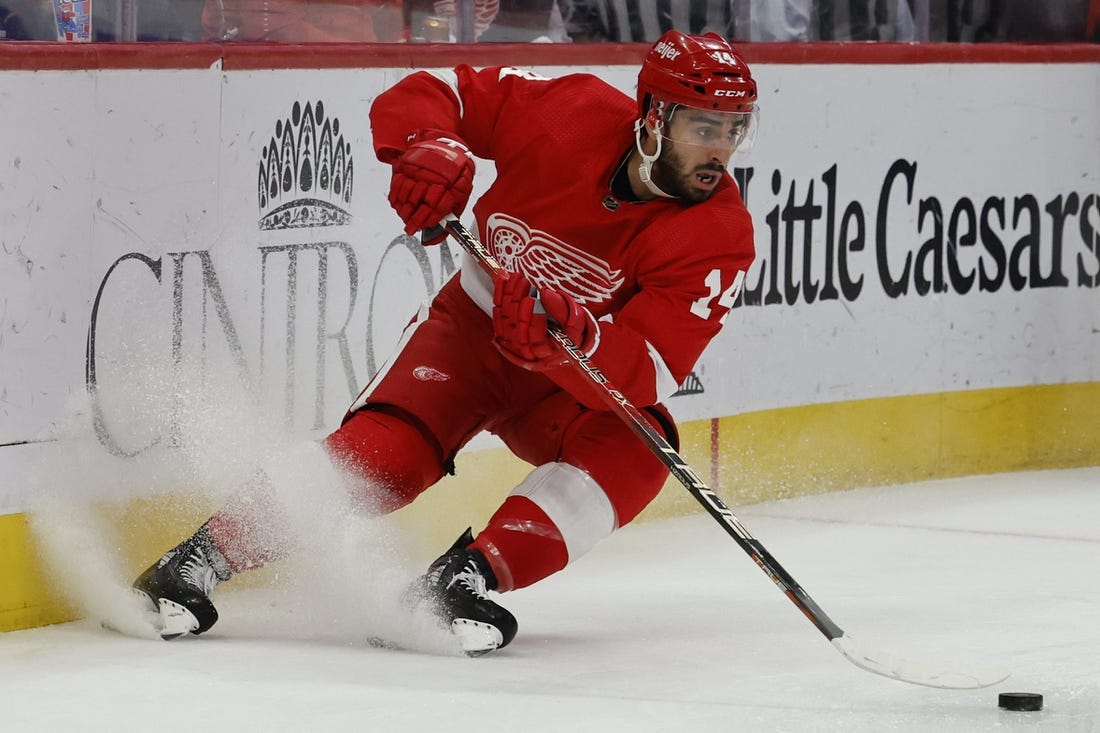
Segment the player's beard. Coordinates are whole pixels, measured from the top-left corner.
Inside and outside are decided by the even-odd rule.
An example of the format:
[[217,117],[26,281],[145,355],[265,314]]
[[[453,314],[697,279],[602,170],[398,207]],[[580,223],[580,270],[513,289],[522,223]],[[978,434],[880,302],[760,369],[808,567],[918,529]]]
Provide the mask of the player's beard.
[[670,195],[692,203],[700,203],[709,199],[717,189],[717,186],[707,189],[697,188],[694,184],[696,174],[703,171],[711,171],[720,176],[725,173],[725,167],[713,162],[697,166],[689,170],[678,154],[672,141],[665,139],[660,157],[652,164],[652,180],[661,190]]

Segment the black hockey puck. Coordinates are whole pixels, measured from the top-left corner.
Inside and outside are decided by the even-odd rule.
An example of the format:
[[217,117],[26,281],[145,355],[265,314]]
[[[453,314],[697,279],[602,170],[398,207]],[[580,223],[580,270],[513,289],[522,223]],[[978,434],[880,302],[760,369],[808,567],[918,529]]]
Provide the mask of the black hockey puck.
[[1014,693],[1000,693],[998,699],[998,704],[1000,708],[1011,711],[1037,711],[1042,710],[1043,704],[1043,695],[1035,693],[1016,692]]

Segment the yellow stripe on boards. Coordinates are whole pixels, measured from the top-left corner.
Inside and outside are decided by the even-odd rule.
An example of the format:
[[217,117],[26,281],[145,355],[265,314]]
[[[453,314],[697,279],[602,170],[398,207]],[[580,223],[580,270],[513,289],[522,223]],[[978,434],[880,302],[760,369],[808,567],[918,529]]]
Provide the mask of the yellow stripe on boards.
[[[682,424],[680,454],[731,507],[831,491],[968,475],[1100,465],[1100,382],[916,395],[787,408]],[[467,525],[479,530],[508,493],[532,469],[502,448],[459,455],[455,472],[395,515],[412,560],[427,563],[447,548]],[[0,515],[0,632],[71,620],[77,616],[50,586],[25,515]],[[123,506],[91,508],[90,513],[116,532],[120,560],[135,574],[196,528],[211,510],[208,500],[198,496],[163,496],[133,501]],[[671,478],[655,501],[637,521],[700,512],[694,497]],[[236,579],[227,590],[269,583],[278,566]]]
[[36,627],[71,620],[76,617],[75,612],[62,600],[48,581],[40,562],[26,516],[21,514],[0,515],[0,632]]
[[[860,487],[904,483],[957,476],[1100,465],[1100,383],[1093,382],[908,396],[806,406],[732,416],[719,420],[717,448],[718,478],[716,490],[732,506]],[[691,440],[698,446],[709,439],[699,422],[691,426]],[[671,486],[667,486],[650,512],[660,512]],[[707,464],[696,463],[699,473],[708,478]]]

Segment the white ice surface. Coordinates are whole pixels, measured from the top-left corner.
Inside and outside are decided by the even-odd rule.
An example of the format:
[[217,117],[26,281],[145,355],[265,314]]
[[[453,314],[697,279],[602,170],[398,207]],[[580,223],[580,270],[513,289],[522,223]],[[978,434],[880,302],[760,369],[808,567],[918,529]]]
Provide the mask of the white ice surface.
[[[376,579],[341,570],[342,591],[299,580],[252,590],[218,589],[222,621],[208,634],[167,643],[122,637],[87,621],[0,635],[0,731],[141,731],[201,733],[224,731],[446,731],[451,732],[616,731],[1100,731],[1100,467],[961,479],[854,491],[734,509],[748,528],[843,629],[892,653],[934,663],[1007,667],[1013,676],[994,688],[970,691],[936,691],[879,677],[848,664],[708,515],[627,526],[569,569],[531,588],[501,596],[521,622],[514,644],[487,658],[471,659],[449,654],[443,645],[421,652],[378,649],[365,644],[372,608],[352,608]],[[1045,710],[1033,714],[998,710],[997,692],[1028,691],[1044,694]]]

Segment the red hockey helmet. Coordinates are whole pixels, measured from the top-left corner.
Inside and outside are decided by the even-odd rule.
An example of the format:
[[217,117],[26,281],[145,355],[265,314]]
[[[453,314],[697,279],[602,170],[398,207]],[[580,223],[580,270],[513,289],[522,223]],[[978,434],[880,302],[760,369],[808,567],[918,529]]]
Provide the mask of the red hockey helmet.
[[661,37],[647,54],[638,77],[638,100],[640,116],[646,116],[650,98],[666,103],[722,112],[751,113],[757,100],[757,87],[745,62],[732,45],[716,33],[711,32],[701,36],[693,36],[671,29]]

